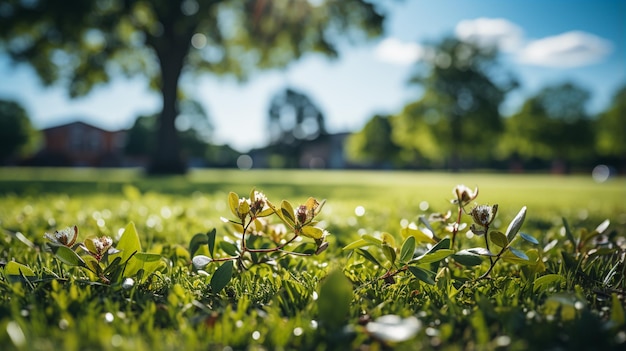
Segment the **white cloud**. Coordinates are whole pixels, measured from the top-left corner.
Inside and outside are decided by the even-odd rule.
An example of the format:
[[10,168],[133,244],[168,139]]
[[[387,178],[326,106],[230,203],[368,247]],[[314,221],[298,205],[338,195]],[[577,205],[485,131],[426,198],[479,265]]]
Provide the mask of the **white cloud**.
[[403,42],[396,38],[386,38],[376,47],[375,52],[376,58],[381,61],[384,62],[401,65],[409,65],[416,62],[421,59],[424,53],[424,49],[419,44]]
[[505,52],[513,52],[519,49],[523,41],[523,30],[517,25],[503,18],[483,18],[468,20],[464,20],[458,23],[455,29],[455,33],[458,39],[480,45],[491,46],[496,46],[501,50]]
[[557,35],[529,42],[518,54],[518,58],[521,63],[539,66],[568,68],[573,67],[577,67],[595,63],[601,60],[609,54],[613,50],[613,45],[609,41],[589,33],[578,31],[572,31]]

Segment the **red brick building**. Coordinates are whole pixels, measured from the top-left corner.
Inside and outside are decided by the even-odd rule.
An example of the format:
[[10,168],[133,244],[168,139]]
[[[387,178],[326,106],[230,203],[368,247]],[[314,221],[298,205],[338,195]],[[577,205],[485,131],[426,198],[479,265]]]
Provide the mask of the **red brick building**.
[[44,142],[43,148],[33,162],[43,166],[67,166],[90,167],[111,167],[122,166],[127,130],[113,131],[107,131],[83,122],[75,122],[45,129],[42,131]]

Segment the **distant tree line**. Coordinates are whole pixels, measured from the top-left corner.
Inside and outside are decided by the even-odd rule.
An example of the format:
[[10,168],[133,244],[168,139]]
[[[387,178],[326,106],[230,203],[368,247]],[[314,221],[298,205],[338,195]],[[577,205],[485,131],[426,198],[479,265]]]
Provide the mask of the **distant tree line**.
[[387,116],[374,115],[361,131],[354,133],[348,140],[346,149],[349,159],[365,167],[386,167],[417,169],[440,168],[456,170],[464,168],[507,168],[516,170],[533,169],[550,169],[561,172],[580,169],[586,170],[599,163],[607,163],[626,173],[626,85],[618,90],[607,110],[593,117],[585,109],[591,95],[585,89],[569,82],[546,87],[525,101],[518,112],[506,117],[499,112],[508,93],[518,87],[517,79],[499,65],[497,48],[483,46],[448,38],[429,47],[425,59],[419,63],[410,83],[419,85],[424,90],[420,98],[406,105],[399,113]]

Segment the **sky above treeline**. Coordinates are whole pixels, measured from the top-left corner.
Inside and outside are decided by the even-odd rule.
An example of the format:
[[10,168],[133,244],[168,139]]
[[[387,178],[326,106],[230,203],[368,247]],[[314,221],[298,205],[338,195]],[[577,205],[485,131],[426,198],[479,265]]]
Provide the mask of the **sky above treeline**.
[[[393,114],[399,112],[406,103],[420,99],[420,90],[406,83],[424,54],[423,43],[439,41],[446,36],[455,36],[463,40],[498,45],[502,53],[502,64],[520,80],[521,87],[510,95],[502,109],[505,115],[515,112],[524,100],[548,85],[573,82],[589,90],[592,96],[588,111],[594,113],[605,110],[617,88],[626,84],[626,0],[583,1],[579,0],[515,0],[509,1],[493,0],[381,1],[388,16],[385,34],[380,38],[356,45],[346,44],[341,46],[339,59],[333,60],[311,54],[283,69],[255,73],[245,84],[228,78],[206,75],[183,78],[182,88],[204,106],[214,127],[214,143],[228,144],[242,152],[268,143],[267,113],[272,96],[289,86],[308,95],[324,113],[328,131],[335,132],[359,130],[375,113]],[[15,99],[24,106],[37,127],[43,128],[79,120],[110,130],[130,128],[137,116],[156,113],[160,110],[161,102],[158,94],[148,90],[147,81],[140,77],[129,79],[120,76],[110,84],[98,87],[85,97],[71,100],[63,86],[43,87],[32,69],[24,65],[13,65],[5,55],[0,54],[0,99]]]

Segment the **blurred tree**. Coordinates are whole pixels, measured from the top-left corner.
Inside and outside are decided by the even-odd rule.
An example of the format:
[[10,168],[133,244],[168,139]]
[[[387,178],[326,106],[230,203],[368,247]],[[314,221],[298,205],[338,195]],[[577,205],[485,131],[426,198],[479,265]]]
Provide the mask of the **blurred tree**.
[[[503,71],[497,60],[498,52],[496,47],[481,46],[453,38],[445,38],[441,42],[425,47],[425,53],[411,82],[420,86],[424,92],[420,104],[399,115],[399,122],[408,128],[394,132],[401,146],[411,149],[417,148],[425,155],[434,156],[432,151],[420,150],[422,146],[418,141],[412,139],[417,134],[423,134],[429,129],[441,152],[437,158],[447,158],[448,167],[458,169],[461,165],[461,160],[488,160],[492,155],[494,141],[503,128],[499,108],[505,97],[506,93],[515,88],[517,83],[508,72]],[[420,120],[428,123],[428,128],[424,127]]]
[[0,9],[0,47],[18,62],[26,62],[32,65],[45,84],[49,85],[59,81],[67,85],[71,96],[85,95],[97,84],[105,83],[121,73],[128,75],[142,74],[150,79],[152,88],[159,88],[164,104],[157,125],[156,146],[150,169],[154,173],[185,172],[185,166],[181,158],[179,141],[175,126],[179,78],[183,72],[195,73],[232,74],[241,79],[246,78],[253,70],[281,67],[309,52],[316,52],[332,57],[338,56],[337,44],[378,35],[382,32],[383,17],[376,5],[364,0],[329,0],[325,1],[291,0],[270,1],[266,0],[157,0],[153,1],[131,0],[58,0],[36,1],[5,0]]
[[273,164],[282,167],[287,167],[291,168],[300,166],[300,158],[303,146],[308,141],[314,140],[326,134],[323,114],[313,101],[306,95],[291,88],[287,88],[277,94],[272,98],[268,112],[268,128],[270,139],[270,146],[268,149],[274,156]]
[[[180,143],[183,156],[190,157],[204,158],[207,151],[207,147],[212,133],[212,126],[205,110],[198,101],[190,99],[182,99],[179,103],[179,109],[180,113],[177,119],[175,125]],[[159,114],[144,116],[139,116],[129,131],[125,150],[128,155],[135,156],[149,156],[154,148],[156,132]]]
[[567,83],[559,85],[547,87],[526,101],[519,112],[510,117],[507,122],[506,132],[501,141],[501,148],[506,156],[518,156],[525,160],[534,159],[541,159],[553,162],[553,167],[562,167],[564,162],[581,164],[592,156],[593,150],[594,136],[590,119],[585,108],[590,96],[587,91],[571,83]]
[[0,100],[0,164],[9,161],[13,158],[15,159],[24,157],[35,152],[38,146],[39,139],[39,134],[33,127],[26,111],[21,105],[14,101],[6,100]]
[[604,157],[613,158],[622,163],[622,167],[626,166],[626,86],[622,86],[615,94],[611,105],[604,113],[600,114],[596,123],[596,149],[598,154]]
[[398,165],[399,159],[400,147],[393,142],[392,137],[392,128],[389,116],[374,115],[366,124],[362,130],[351,135],[347,141],[347,154],[349,159],[356,162],[362,163],[379,168],[383,168]]
[[325,133],[324,116],[320,110],[307,95],[290,88],[288,88],[272,97],[268,114],[269,120],[269,124],[270,144],[282,143],[291,144],[299,140],[312,140]]

